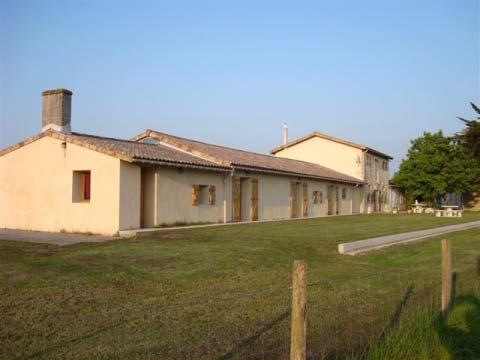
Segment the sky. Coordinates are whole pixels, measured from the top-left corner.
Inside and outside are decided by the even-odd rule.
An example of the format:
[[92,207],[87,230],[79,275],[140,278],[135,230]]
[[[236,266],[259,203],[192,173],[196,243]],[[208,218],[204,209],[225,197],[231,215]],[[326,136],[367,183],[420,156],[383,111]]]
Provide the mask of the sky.
[[148,128],[192,139],[264,153],[281,144],[283,123],[288,123],[290,140],[317,131],[366,145],[393,156],[391,172],[395,171],[413,139],[424,132],[442,129],[447,135],[461,130],[462,124],[455,116],[474,117],[468,102],[479,102],[479,3],[473,0],[305,1],[132,1],[28,1],[0,0],[0,149],[41,132],[41,91],[60,87],[72,90],[72,131],[121,138],[130,138]]

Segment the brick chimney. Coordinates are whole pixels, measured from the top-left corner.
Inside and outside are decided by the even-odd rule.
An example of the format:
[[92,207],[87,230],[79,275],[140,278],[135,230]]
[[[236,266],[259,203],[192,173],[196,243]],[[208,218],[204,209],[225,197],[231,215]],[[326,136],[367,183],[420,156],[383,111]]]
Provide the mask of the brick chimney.
[[61,132],[70,133],[71,131],[71,97],[73,93],[69,90],[65,89],[55,89],[51,90],[42,91],[43,104],[42,117],[42,132],[51,129]]

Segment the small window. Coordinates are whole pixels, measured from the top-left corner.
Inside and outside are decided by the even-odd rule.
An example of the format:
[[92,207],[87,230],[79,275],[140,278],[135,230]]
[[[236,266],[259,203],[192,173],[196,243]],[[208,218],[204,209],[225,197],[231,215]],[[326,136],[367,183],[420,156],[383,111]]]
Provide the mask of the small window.
[[216,200],[215,197],[215,185],[192,185],[192,205],[214,205]]
[[342,199],[346,199],[346,190],[344,187],[342,190]]
[[83,170],[81,171],[75,171],[73,172],[72,202],[89,202],[91,198],[91,170]]

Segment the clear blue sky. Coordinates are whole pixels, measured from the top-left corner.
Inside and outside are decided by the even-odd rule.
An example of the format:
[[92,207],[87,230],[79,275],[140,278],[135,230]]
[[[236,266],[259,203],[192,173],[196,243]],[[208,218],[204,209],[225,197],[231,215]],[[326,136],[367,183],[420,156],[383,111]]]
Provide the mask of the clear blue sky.
[[282,122],[288,122],[291,139],[315,130],[368,145],[394,156],[397,161],[403,157],[411,139],[425,131],[443,129],[447,134],[460,130],[462,124],[454,117],[473,115],[467,103],[479,99],[479,4],[475,0],[349,1],[110,1],[0,1],[0,148],[13,144],[41,131],[41,90],[62,87],[73,90],[72,126],[74,131],[124,138],[128,138],[148,128],[182,136],[259,152],[267,152],[281,142]]

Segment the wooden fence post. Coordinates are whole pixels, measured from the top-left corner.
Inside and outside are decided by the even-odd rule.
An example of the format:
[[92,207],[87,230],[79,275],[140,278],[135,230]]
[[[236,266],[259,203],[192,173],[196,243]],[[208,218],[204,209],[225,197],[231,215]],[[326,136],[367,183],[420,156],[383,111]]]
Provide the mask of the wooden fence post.
[[448,311],[452,301],[451,297],[452,291],[452,277],[451,254],[451,248],[449,240],[445,239],[441,239],[442,264],[441,262],[442,270],[442,282],[441,305],[441,312],[443,317],[445,317]]
[[293,264],[292,304],[292,308],[291,339],[290,360],[306,360],[306,283],[305,264],[304,260],[295,260]]

